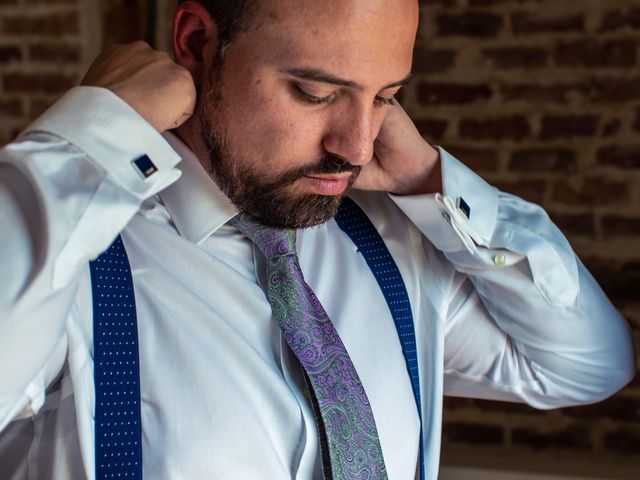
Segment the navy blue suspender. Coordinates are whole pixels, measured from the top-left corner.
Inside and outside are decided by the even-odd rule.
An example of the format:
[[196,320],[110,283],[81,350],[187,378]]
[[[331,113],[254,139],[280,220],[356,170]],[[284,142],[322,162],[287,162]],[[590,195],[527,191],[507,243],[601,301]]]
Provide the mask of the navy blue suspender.
[[142,461],[140,395],[137,321],[132,277],[126,252],[120,235],[103,254],[90,264],[93,304],[94,380],[95,388],[95,465],[96,479],[142,479]]
[[[140,419],[140,394],[136,314],[131,271],[122,241],[119,236],[111,247],[90,264],[94,315],[94,378],[96,399],[95,432],[96,479],[120,478],[142,480],[141,424]],[[407,291],[398,268],[380,235],[362,210],[350,198],[345,198],[335,219],[340,228],[349,236],[365,259],[379,285],[396,325],[412,386],[418,412],[421,413],[418,366],[414,325]],[[420,458],[421,479],[425,478],[421,439]]]
[[[350,238],[363,256],[374,276],[384,296],[394,321],[401,344],[412,386],[413,392],[419,415],[421,415],[421,403],[417,351],[414,324],[408,293],[400,272],[392,256],[379,233],[364,212],[354,201],[347,197],[343,201],[335,218],[338,225]],[[421,479],[425,479],[424,458],[422,451],[422,430],[420,436],[420,469]]]

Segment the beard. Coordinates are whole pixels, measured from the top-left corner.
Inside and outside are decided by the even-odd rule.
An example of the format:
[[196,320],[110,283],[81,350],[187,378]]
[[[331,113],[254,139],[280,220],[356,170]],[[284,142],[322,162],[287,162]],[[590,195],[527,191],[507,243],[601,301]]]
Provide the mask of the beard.
[[[275,179],[265,180],[265,172],[258,172],[240,153],[231,154],[239,150],[231,148],[228,135],[224,133],[229,126],[224,122],[222,113],[215,107],[222,104],[222,96],[217,82],[212,80],[212,86],[199,104],[199,128],[201,140],[208,153],[208,170],[217,185],[240,211],[245,212],[256,218],[262,224],[280,228],[304,228],[319,225],[334,217],[342,200],[352,188],[362,168],[353,165],[335,156],[327,154],[304,166],[293,168],[279,174]],[[342,173],[351,171],[346,190],[339,195],[332,196],[315,194],[296,193],[294,185],[297,180],[309,175]]]

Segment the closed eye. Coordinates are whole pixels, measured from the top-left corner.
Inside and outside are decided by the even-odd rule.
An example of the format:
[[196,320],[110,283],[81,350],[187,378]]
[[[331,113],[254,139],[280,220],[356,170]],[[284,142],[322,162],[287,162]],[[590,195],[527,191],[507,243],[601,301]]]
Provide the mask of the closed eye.
[[[317,105],[327,104],[334,99],[336,94],[334,93],[324,96],[317,96],[310,93],[297,83],[293,83],[292,85],[295,95],[300,99],[306,103]],[[394,96],[388,97],[377,95],[374,99],[374,106],[378,107],[391,106],[396,104]]]
[[378,107],[389,106],[395,105],[395,99],[392,95],[392,97],[385,97],[379,95],[375,97],[374,101],[374,105]]
[[303,101],[307,103],[318,105],[321,104],[325,104],[331,101],[335,94],[331,94],[323,97],[313,95],[304,90],[299,84],[293,82],[293,90],[297,97]]

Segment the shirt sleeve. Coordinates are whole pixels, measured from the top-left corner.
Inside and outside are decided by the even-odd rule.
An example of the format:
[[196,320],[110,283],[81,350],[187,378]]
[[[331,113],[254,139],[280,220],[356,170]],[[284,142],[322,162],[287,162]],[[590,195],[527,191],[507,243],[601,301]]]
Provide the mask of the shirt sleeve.
[[175,166],[181,158],[154,129],[127,104],[109,90],[93,87],[78,87],[70,91],[30,126],[12,143],[0,150],[0,266],[0,340],[0,364],[12,367],[0,369],[0,430],[20,413],[35,413],[43,403],[46,388],[59,372],[66,356],[65,323],[70,313],[79,277],[88,262],[105,250],[137,211],[142,202],[176,180],[180,173]]
[[635,372],[635,356],[628,326],[574,253],[566,239],[540,207],[492,187],[444,150],[440,149],[443,177],[443,194],[402,197],[390,196],[435,248],[441,251],[455,269],[448,291],[445,333],[445,393],[451,395],[526,402],[539,409],[594,402],[609,396],[630,381]]

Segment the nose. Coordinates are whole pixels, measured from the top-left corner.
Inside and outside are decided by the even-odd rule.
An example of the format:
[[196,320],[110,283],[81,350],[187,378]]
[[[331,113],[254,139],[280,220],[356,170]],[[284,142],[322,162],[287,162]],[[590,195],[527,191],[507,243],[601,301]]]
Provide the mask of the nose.
[[355,166],[361,166],[369,162],[373,156],[373,144],[378,130],[375,126],[373,110],[369,108],[352,109],[348,112],[342,112],[335,117],[323,140],[323,146],[327,152],[340,158]]

